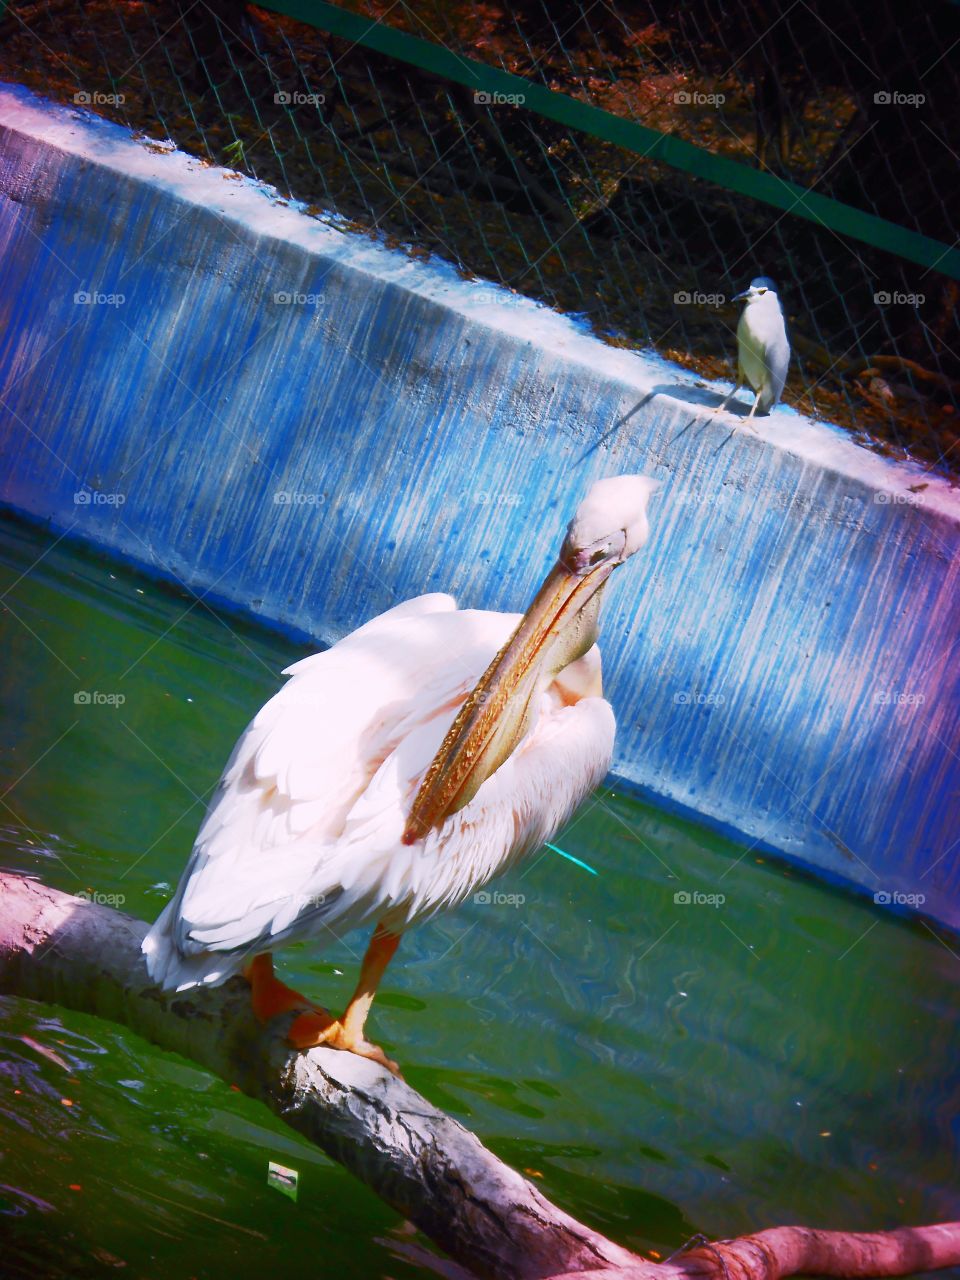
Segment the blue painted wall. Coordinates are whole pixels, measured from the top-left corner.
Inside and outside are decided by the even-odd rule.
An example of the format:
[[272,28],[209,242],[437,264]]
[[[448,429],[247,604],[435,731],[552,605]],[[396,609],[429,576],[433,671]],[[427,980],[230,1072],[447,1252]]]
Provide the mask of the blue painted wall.
[[957,569],[960,503],[944,481],[862,451],[832,428],[781,412],[749,432],[704,412],[717,396],[659,359],[611,350],[546,310],[310,220],[255,185],[137,143],[116,127],[9,89],[0,91],[0,428],[3,444],[0,497],[14,508],[265,618],[331,640],[401,598],[439,588],[474,606],[521,609],[556,551],[568,515],[596,476],[640,470],[662,477],[649,548],[613,579],[603,624],[606,687],[620,720],[618,771],[652,793],[873,893],[923,895],[926,913],[960,926],[960,713]]

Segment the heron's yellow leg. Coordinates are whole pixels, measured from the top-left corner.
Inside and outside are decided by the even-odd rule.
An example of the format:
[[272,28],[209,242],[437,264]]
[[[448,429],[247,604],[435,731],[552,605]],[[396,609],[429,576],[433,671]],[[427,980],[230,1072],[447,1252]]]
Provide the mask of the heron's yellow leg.
[[757,429],[755,425],[752,421],[756,412],[759,402],[761,392],[757,391],[753,405],[746,419],[747,424],[751,426],[751,428],[755,430]]
[[396,1064],[386,1057],[382,1049],[364,1039],[363,1032],[366,1020],[382,977],[399,944],[400,936],[378,925],[372,937],[362,962],[359,981],[343,1015],[339,1020],[333,1021],[321,1014],[307,1011],[295,1019],[288,1034],[288,1039],[297,1049],[306,1049],[320,1044],[350,1051],[372,1059],[386,1066],[395,1074],[400,1075]]
[[712,412],[717,413],[723,411],[729,403],[737,394],[741,389],[744,384],[742,381],[738,380],[734,387],[724,400],[719,405],[715,406]]

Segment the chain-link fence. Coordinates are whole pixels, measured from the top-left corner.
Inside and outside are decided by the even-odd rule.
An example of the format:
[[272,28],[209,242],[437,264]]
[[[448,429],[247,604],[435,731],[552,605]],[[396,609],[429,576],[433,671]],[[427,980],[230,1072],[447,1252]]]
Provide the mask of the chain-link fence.
[[[923,7],[896,0],[782,0],[781,5],[702,0],[675,6],[617,0],[490,0],[485,4],[361,0],[338,8],[305,0],[274,0],[271,10],[218,0],[13,0],[1,23],[0,76],[89,108],[213,161],[254,175],[306,204],[309,214],[371,232],[414,254],[437,253],[470,275],[492,280],[585,319],[612,344],[652,348],[707,376],[730,377],[734,368],[736,309],[728,302],[755,274],[771,274],[779,283],[796,354],[785,397],[800,410],[842,423],[871,447],[960,471],[960,344],[957,339],[958,262],[951,211],[960,165],[960,7],[931,0]],[[468,70],[480,64],[512,73],[511,93],[471,88],[476,76],[454,78],[431,69],[430,48]],[[575,100],[584,128],[551,117],[524,99],[547,89]],[[650,145],[625,144],[581,103],[604,110],[603,122],[643,124]],[[333,16],[346,11],[369,18],[339,36]],[[830,199],[804,217],[803,188]],[[688,144],[679,168],[660,136]],[[412,61],[400,31],[429,42]],[[728,166],[717,182],[706,176],[719,156]]]

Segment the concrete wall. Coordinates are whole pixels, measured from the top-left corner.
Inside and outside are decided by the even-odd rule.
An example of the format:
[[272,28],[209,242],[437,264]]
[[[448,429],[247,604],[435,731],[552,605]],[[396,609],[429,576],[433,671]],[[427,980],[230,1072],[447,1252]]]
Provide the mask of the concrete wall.
[[131,137],[118,127],[10,88],[0,91],[0,420],[4,442],[0,497],[16,509],[269,620],[331,640],[402,597],[447,588],[471,606],[521,609],[554,554],[566,519],[594,477],[640,469],[663,478],[648,549],[613,579],[604,619],[606,684],[620,723],[617,771],[649,792],[870,892],[924,894],[928,914],[960,925],[960,712],[957,572],[960,502],[945,481],[863,451],[837,430],[785,411],[731,436],[734,419],[707,414],[717,395],[659,358],[610,349],[548,310],[308,218],[256,184]]

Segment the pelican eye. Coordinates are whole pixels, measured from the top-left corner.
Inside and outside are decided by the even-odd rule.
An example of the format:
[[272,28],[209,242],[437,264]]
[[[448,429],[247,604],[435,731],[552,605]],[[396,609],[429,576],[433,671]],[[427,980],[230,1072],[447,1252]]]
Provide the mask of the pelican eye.
[[602,550],[596,550],[590,558],[589,563],[590,565],[594,565],[602,561],[606,557],[606,552]]

